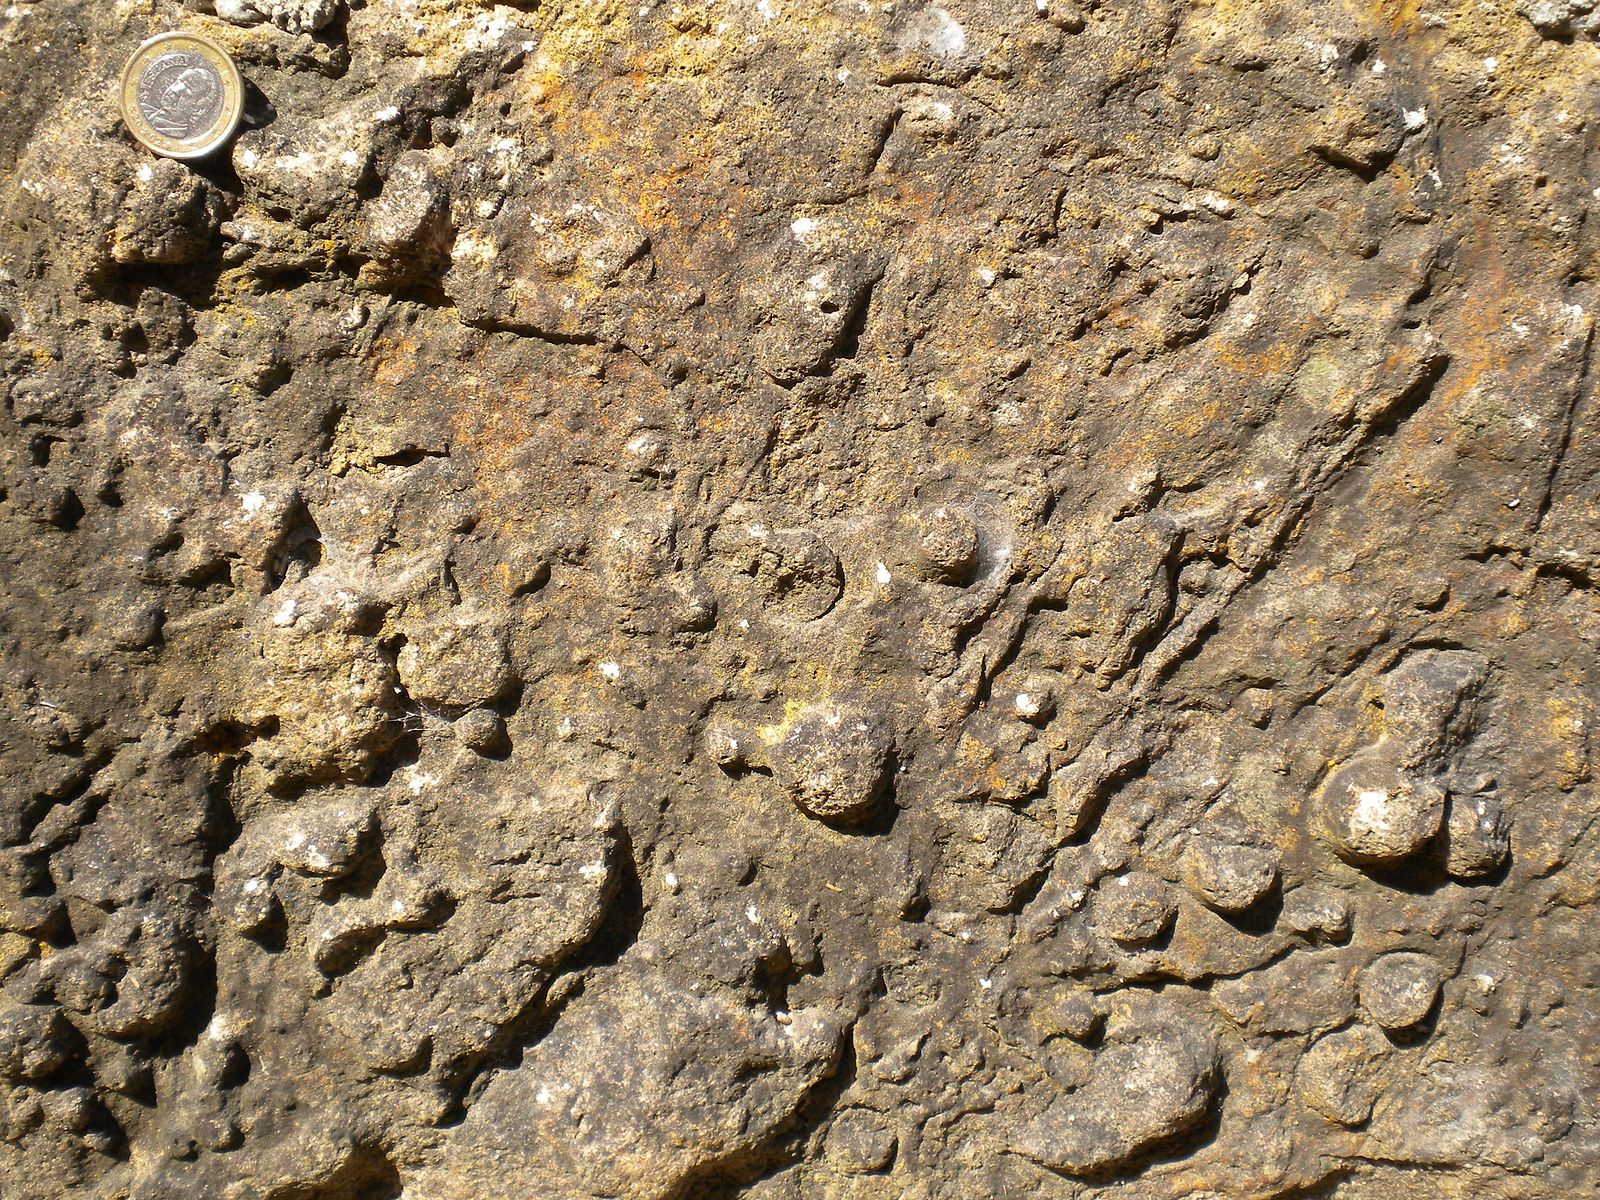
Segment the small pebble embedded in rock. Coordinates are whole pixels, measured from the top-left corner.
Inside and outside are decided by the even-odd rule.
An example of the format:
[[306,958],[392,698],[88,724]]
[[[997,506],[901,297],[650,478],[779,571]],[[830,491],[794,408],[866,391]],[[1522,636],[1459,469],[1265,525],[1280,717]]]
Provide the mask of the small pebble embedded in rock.
[[1430,1013],[1437,999],[1443,975],[1440,965],[1431,957],[1413,952],[1396,952],[1381,956],[1365,968],[1360,977],[1359,990],[1362,1007],[1377,1025],[1389,1032],[1405,1031],[1419,1025]]
[[1406,775],[1375,753],[1369,753],[1334,772],[1323,788],[1320,801],[1324,835],[1337,855],[1354,864],[1391,867],[1419,853],[1441,828],[1446,800],[1441,789],[1427,780]]

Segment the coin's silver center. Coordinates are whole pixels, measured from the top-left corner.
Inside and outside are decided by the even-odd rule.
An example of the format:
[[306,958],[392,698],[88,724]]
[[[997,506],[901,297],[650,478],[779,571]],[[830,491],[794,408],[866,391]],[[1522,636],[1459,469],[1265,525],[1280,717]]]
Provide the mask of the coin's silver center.
[[136,92],[140,112],[153,129],[165,136],[179,140],[187,140],[204,134],[213,127],[223,111],[225,94],[222,76],[204,57],[188,51],[175,51],[159,56],[142,72]]

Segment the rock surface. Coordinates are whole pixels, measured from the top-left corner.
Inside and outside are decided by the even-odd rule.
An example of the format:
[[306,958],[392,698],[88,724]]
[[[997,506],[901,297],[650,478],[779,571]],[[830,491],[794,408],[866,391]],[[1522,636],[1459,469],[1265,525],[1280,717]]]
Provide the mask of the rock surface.
[[[1600,837],[1594,775],[1600,689],[1600,446],[1591,363],[1600,183],[1600,9],[1586,0],[1115,0],[527,0],[53,0],[0,11],[0,1189],[6,1200],[619,1200],[950,1200],[989,1196],[1108,1200],[1556,1200],[1600,1187]],[[152,157],[129,138],[108,98],[132,49],[170,28],[200,31],[232,51],[251,87],[244,129],[218,158],[191,166]]]

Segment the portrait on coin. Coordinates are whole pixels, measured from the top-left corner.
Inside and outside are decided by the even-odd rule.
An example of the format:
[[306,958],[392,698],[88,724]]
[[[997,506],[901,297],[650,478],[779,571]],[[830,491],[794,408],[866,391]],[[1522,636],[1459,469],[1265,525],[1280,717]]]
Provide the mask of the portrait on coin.
[[224,99],[222,80],[216,71],[198,55],[182,52],[162,56],[147,69],[138,85],[138,101],[141,113],[153,128],[165,136],[181,139],[191,138],[205,132],[220,115]]

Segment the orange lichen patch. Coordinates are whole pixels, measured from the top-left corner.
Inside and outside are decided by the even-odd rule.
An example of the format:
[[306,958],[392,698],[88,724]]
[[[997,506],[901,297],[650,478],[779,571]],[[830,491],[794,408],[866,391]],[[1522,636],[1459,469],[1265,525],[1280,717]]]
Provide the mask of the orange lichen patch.
[[1587,725],[1588,711],[1565,696],[1552,696],[1546,700],[1546,709],[1549,719],[1548,733],[1551,739],[1559,748],[1561,771],[1561,786],[1568,787],[1587,781],[1590,776],[1590,767],[1587,746]]
[[1460,306],[1453,314],[1455,327],[1447,341],[1452,353],[1451,365],[1439,388],[1438,398],[1446,402],[1458,400],[1486,382],[1485,378],[1507,370],[1508,362],[1503,336],[1507,323],[1507,314],[1522,298],[1500,254],[1494,232],[1486,225],[1480,225],[1476,236],[1461,252],[1477,260],[1479,279],[1474,288],[1478,301]]
[[480,466],[480,483],[491,497],[496,494],[495,479],[498,473],[512,466],[514,450],[539,432],[539,414],[544,406],[535,402],[531,389],[496,381],[480,380],[450,387],[451,427],[457,443],[474,453]]
[[1399,158],[1388,167],[1388,175],[1393,181],[1401,212],[1411,219],[1424,220],[1428,217],[1424,209],[1417,201],[1422,185],[1430,174],[1437,174],[1437,161],[1431,156],[1421,156],[1410,166]]
[[665,264],[693,265],[670,245],[673,234],[698,235],[711,232],[731,242],[736,231],[761,200],[745,185],[721,186],[714,206],[703,200],[707,180],[718,162],[732,157],[746,138],[757,136],[738,121],[733,129],[711,119],[685,128],[674,111],[659,113],[650,103],[639,104],[640,87],[604,89],[579,107],[548,103],[552,134],[561,154],[578,156],[592,164],[586,173],[598,183],[596,199],[611,209],[629,212],[657,243],[656,252]]
[[560,68],[544,56],[540,56],[535,62],[518,75],[511,85],[513,93],[530,107],[539,109],[556,108],[562,101],[567,77]]
[[[1410,35],[1418,33],[1426,27],[1423,4],[1416,0],[1370,0],[1370,10],[1373,16],[1387,26],[1390,33],[1397,35],[1403,34]],[[1434,11],[1432,6],[1428,6],[1428,12]]]
[[613,364],[604,376],[564,367],[559,373],[527,375],[509,369],[471,375],[445,387],[441,404],[448,410],[454,450],[471,466],[486,519],[494,523],[521,524],[580,500],[589,486],[573,466],[595,456],[611,456],[631,430],[619,400],[659,393],[659,387],[646,369]]
[[[1192,359],[1181,372],[1168,373],[1167,384],[1145,399],[1145,417],[1140,421],[1141,436],[1120,441],[1102,460],[1106,468],[1124,473],[1140,463],[1188,461],[1199,452],[1195,440],[1217,437],[1235,426],[1243,412],[1259,409],[1304,354],[1303,325],[1263,350],[1244,350],[1235,338],[1218,334],[1191,348]],[[1199,377],[1210,381],[1200,396],[1183,381]]]
[[[783,672],[783,680],[780,690],[785,697],[783,714],[778,725],[769,728],[775,739],[781,736],[807,706],[832,699],[838,690],[839,682],[838,668],[833,664],[814,661],[798,660],[788,664]],[[761,729],[760,734],[764,740],[768,739],[769,729]]]
[[[528,446],[537,443],[548,452],[554,425],[578,420],[587,432],[604,431],[612,419],[605,411],[604,384],[597,376],[564,372],[555,378],[529,368],[520,358],[502,360],[479,354],[470,366],[441,380],[437,361],[419,357],[417,344],[407,336],[374,343],[366,406],[376,411],[402,410],[424,393],[448,427],[450,449],[470,465],[475,477],[475,492],[486,520],[513,520],[518,514],[535,519],[538,513],[524,511],[528,496],[545,489],[558,504],[566,490],[559,485],[564,467],[545,453],[529,457]],[[356,449],[347,446],[334,452],[348,462],[357,460]],[[341,429],[340,442],[357,435]],[[558,402],[563,416],[551,416]]]
[[704,197],[704,176],[716,159],[709,148],[703,162],[683,165],[639,178],[631,192],[636,220],[660,242],[655,251],[664,268],[675,263],[691,276],[703,273],[696,266],[696,260],[717,261],[720,255],[736,249],[745,220],[761,207],[759,198],[752,188],[742,185],[721,190],[715,205],[707,206]]
[[30,339],[19,336],[15,339],[17,345],[36,366],[46,366],[56,361],[56,356],[47,348]]
[[611,106],[597,101],[603,93],[597,92],[587,97],[585,104],[574,106],[552,103],[546,105],[551,121],[551,131],[558,144],[580,150],[587,155],[595,155],[613,149],[620,149],[637,136],[637,126],[623,132]]
[[629,59],[634,87],[642,87],[647,81],[663,78],[695,78],[717,74],[725,64],[728,48],[723,37],[711,35],[709,25],[684,29],[656,45],[636,52]]
[[1285,341],[1277,343],[1263,351],[1245,351],[1228,340],[1220,340],[1213,350],[1213,361],[1219,366],[1249,379],[1261,379],[1279,376],[1289,370],[1304,353],[1302,346]]
[[1244,138],[1229,142],[1218,161],[1213,189],[1249,207],[1259,206],[1299,187],[1311,173],[1311,164],[1302,145],[1282,139],[1270,142]]
[[891,211],[896,219],[918,224],[954,220],[975,215],[983,203],[980,194],[975,191],[952,194],[947,180],[932,176],[916,182],[898,181],[893,187],[873,190],[872,197],[877,203]]
[[373,379],[378,386],[396,390],[414,378],[417,347],[416,342],[410,338],[391,339],[383,338],[374,342],[371,354],[376,363]]

